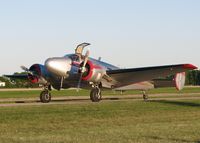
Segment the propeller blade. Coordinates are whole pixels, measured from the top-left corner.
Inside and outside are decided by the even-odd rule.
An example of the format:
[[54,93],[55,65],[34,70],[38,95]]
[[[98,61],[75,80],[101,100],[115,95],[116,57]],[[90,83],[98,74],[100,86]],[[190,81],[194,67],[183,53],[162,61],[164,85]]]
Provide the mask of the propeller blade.
[[33,71],[32,73],[28,68],[24,66],[20,66],[22,70],[23,70],[29,74],[33,75]]
[[83,66],[81,68],[81,73],[84,73],[85,71],[85,67],[88,61],[89,57],[89,49],[86,53],[84,60]]
[[89,58],[89,54],[90,54],[89,50],[87,50],[86,54],[85,54],[83,66],[81,68],[81,73],[78,83],[77,87],[77,91],[79,91],[80,88],[83,75],[84,72],[86,71],[85,68]]
[[28,68],[22,65],[23,66],[20,66],[22,70],[23,70],[27,72],[30,70]]
[[80,89],[82,77],[82,72],[81,75],[79,79],[77,87],[77,91],[81,90]]

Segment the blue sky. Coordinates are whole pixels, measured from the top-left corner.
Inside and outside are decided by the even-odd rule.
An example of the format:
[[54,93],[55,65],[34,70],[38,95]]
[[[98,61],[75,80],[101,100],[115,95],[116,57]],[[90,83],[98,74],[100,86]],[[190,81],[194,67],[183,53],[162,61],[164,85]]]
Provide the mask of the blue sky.
[[121,67],[138,67],[160,65],[184,63],[192,63],[200,67],[200,0],[122,0],[69,0],[0,0],[0,47],[1,51],[0,62],[0,74],[10,74],[16,71],[21,71],[19,65],[24,65],[28,67],[35,63],[39,63],[43,64],[46,58],[56,56],[62,56],[68,53],[73,53],[77,44],[84,42],[90,42],[91,56],[97,58],[101,56],[103,60],[114,64]]

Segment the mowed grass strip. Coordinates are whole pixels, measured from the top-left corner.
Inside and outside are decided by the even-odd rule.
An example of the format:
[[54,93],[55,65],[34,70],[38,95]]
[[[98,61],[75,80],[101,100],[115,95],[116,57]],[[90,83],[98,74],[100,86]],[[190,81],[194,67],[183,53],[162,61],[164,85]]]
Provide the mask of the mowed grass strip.
[[[30,98],[39,97],[41,92],[41,90],[23,90],[25,91],[21,90],[23,91],[0,91],[0,98]],[[56,97],[63,96],[86,96],[86,95],[88,96],[89,95],[89,91],[87,90],[81,90],[78,92],[75,91],[77,90],[63,90],[59,91],[53,90],[52,92],[51,90],[51,95]]]
[[150,142],[154,143],[193,142],[200,142],[200,101],[193,100],[185,101],[169,101],[163,100],[146,102],[129,100],[131,101],[111,101],[96,103],[87,103],[68,105],[35,106],[15,107],[4,107],[0,108],[0,142],[5,143],[24,143],[28,142],[33,143],[37,142],[38,143],[82,143],[131,143],[136,142],[145,143]]
[[[25,91],[21,90],[23,91],[0,91],[0,98],[28,98],[39,97],[41,91],[39,90],[29,90]],[[185,93],[200,93],[200,87],[187,87],[182,90],[183,91],[178,91],[174,88],[162,88],[149,90],[147,93],[150,94],[169,93],[176,93],[180,94]],[[64,90],[58,91],[54,90],[50,92],[53,97],[68,96],[89,96],[90,92],[90,90],[81,90],[78,92],[75,90]],[[120,91],[116,91],[106,90],[102,92],[102,95],[120,95],[121,93]],[[141,94],[141,91],[136,90],[133,90],[129,91],[123,92],[123,95],[130,95]]]

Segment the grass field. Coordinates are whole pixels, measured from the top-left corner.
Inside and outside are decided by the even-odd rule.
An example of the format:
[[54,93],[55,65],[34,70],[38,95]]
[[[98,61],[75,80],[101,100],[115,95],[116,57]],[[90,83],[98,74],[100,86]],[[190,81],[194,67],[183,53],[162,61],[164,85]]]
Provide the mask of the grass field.
[[139,142],[143,143],[150,142],[154,143],[184,142],[200,142],[200,101],[188,100],[190,101],[154,101],[150,102],[134,101],[123,101],[103,102],[96,104],[88,103],[73,105],[63,105],[41,106],[15,107],[4,107],[0,108],[0,142],[5,143],[11,143],[9,142],[20,143],[26,142],[35,143],[81,143],[126,143]]
[[[70,143],[149,143],[200,143],[200,100],[190,98],[190,100],[182,100],[178,99],[172,100],[154,100],[146,102],[135,100],[101,101],[100,103],[84,102],[73,104],[51,105],[4,107],[0,107],[0,143]],[[0,92],[0,98],[21,97],[38,97],[39,91],[11,91],[7,92]],[[160,93],[177,93],[177,91],[171,88],[164,89],[157,89],[150,91],[151,94]],[[54,96],[60,96],[77,95],[76,91],[65,91],[67,90],[59,92],[53,91]],[[180,93],[200,93],[198,88],[187,88]],[[82,90],[78,95],[88,95],[90,91]],[[108,91],[105,91],[104,94],[109,95],[115,95],[120,94]],[[138,91],[130,91],[123,94],[138,94]]]
[[[40,90],[36,90],[32,91],[33,90],[29,90],[25,91],[0,91],[0,98],[24,98],[39,97],[41,91]],[[187,87],[182,90],[183,91],[178,91],[174,88],[166,88],[154,89],[147,92],[150,94],[167,93],[200,93],[200,87],[195,87],[189,88],[191,87]],[[75,90],[64,90],[58,91],[54,90],[51,92],[52,96],[58,97],[61,96],[89,96],[90,92],[89,90],[81,90],[78,92]],[[109,91],[103,91],[102,94],[105,95],[117,95],[121,94],[118,90],[118,92],[107,90]],[[132,91],[127,91],[122,94],[127,95],[141,94],[141,91],[134,90]]]

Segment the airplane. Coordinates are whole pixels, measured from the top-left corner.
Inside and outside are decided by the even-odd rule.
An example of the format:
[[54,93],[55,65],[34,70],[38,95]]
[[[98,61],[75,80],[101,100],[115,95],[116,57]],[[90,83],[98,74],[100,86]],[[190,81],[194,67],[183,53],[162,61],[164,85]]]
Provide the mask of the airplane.
[[[104,89],[109,89],[121,91],[131,90],[135,89],[143,91],[143,98],[145,101],[148,99],[148,95],[146,91],[154,88],[165,87],[176,87],[177,91],[183,89],[185,82],[185,72],[191,70],[197,69],[197,67],[191,64],[185,64],[169,65],[150,67],[134,68],[122,69],[118,67],[102,61],[99,59],[89,58],[90,52],[88,49],[84,55],[83,52],[84,48],[90,45],[89,43],[82,43],[77,46],[74,54],[68,54],[62,57],[53,57],[46,60],[44,64],[33,64],[29,69],[22,65],[21,68],[27,73],[22,75],[4,75],[7,77],[13,79],[19,78],[22,79],[28,79],[32,83],[41,84],[44,88],[40,95],[40,102],[47,103],[51,101],[51,93],[52,87],[57,90],[72,88],[76,88],[79,90],[80,88],[87,89],[91,89],[90,98],[92,102],[99,102],[102,98],[101,91]],[[166,77],[171,75],[175,75],[172,79],[168,80]]]

